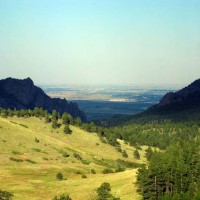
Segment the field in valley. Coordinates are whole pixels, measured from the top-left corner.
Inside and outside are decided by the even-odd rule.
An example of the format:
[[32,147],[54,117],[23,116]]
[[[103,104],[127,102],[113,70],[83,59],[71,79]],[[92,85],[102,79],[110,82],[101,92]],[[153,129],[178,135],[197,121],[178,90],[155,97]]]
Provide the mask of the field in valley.
[[[59,129],[52,129],[50,124],[44,123],[43,119],[35,118],[0,118],[0,189],[14,193],[14,199],[19,200],[23,199],[31,200],[52,199],[55,195],[59,195],[63,193],[67,193],[71,196],[73,200],[89,200],[95,199],[97,195],[95,191],[103,182],[108,182],[111,184],[112,194],[124,200],[138,200],[142,198],[136,192],[135,182],[137,169],[128,168],[124,171],[115,173],[103,174],[102,169],[109,168],[115,170],[116,166],[116,160],[119,159],[131,162],[141,163],[145,162],[144,153],[145,146],[140,151],[141,157],[140,161],[133,158],[133,152],[134,148],[120,141],[122,150],[126,150],[129,158],[124,158],[121,153],[117,151],[115,147],[100,141],[99,137],[94,133],[88,133],[74,126],[70,126],[71,130],[73,131],[71,135],[64,134],[62,125]],[[60,181],[55,177],[59,171],[64,175],[64,180]],[[90,172],[96,170],[96,175]],[[82,178],[83,173],[88,178]]]

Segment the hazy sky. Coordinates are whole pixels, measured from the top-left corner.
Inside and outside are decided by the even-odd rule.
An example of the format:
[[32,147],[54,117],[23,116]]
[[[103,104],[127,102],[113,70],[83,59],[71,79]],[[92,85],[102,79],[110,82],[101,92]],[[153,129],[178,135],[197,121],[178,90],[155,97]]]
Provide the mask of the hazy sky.
[[86,84],[187,84],[200,77],[200,0],[0,0],[0,78],[13,77],[20,78],[31,77],[37,85],[43,83]]

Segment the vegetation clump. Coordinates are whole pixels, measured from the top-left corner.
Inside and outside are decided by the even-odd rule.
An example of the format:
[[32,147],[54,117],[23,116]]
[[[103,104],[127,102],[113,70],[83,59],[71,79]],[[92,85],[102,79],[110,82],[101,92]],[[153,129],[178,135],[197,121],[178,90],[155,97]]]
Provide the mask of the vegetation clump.
[[109,183],[105,182],[100,186],[100,187],[96,189],[96,191],[98,195],[97,200],[120,200],[120,198],[118,198],[114,197],[111,193],[111,187]]
[[9,192],[0,190],[0,200],[12,200],[13,196],[13,194]]
[[9,159],[16,162],[23,162],[23,160],[18,158],[10,157]]
[[61,181],[62,179],[63,181],[63,174],[60,172],[59,171],[56,175],[56,178]]
[[72,198],[67,194],[63,194],[58,197],[56,196],[52,199],[55,200],[72,200]]
[[103,169],[102,173],[105,174],[114,173],[112,169],[108,168],[104,168],[106,169]]

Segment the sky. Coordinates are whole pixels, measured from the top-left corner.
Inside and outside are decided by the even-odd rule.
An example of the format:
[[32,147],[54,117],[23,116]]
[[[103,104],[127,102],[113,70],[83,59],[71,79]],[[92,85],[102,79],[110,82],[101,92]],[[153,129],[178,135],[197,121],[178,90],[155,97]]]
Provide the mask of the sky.
[[96,84],[114,84],[118,85],[151,84],[159,85],[170,84],[188,84],[196,79],[200,78],[200,0],[0,0],[0,79],[11,77],[22,79],[28,77],[32,78],[35,83],[40,84],[77,84],[81,85]]

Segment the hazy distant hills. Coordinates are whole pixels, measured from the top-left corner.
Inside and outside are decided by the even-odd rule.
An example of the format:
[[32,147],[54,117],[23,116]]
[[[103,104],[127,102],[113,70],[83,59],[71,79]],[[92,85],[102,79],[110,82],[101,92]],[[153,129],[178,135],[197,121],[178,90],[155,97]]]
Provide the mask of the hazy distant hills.
[[0,107],[8,109],[8,108],[15,109],[13,108],[20,109],[33,109],[36,107],[42,107],[42,108],[47,110],[50,112],[55,109],[56,110],[62,114],[62,113],[66,112],[72,115],[74,118],[79,117],[84,121],[86,121],[86,116],[83,112],[79,110],[79,108],[77,104],[72,102],[68,103],[65,99],[55,98],[51,98],[47,95],[46,95],[42,89],[34,85],[33,81],[29,78],[21,80],[17,79],[10,78],[6,78],[8,79],[0,80]]
[[188,86],[176,92],[170,92],[163,96],[163,97],[158,104],[154,106],[149,109],[150,111],[167,112],[181,111],[185,111],[189,109],[194,109],[198,107],[199,109],[200,105],[200,79],[199,79],[195,81]]

